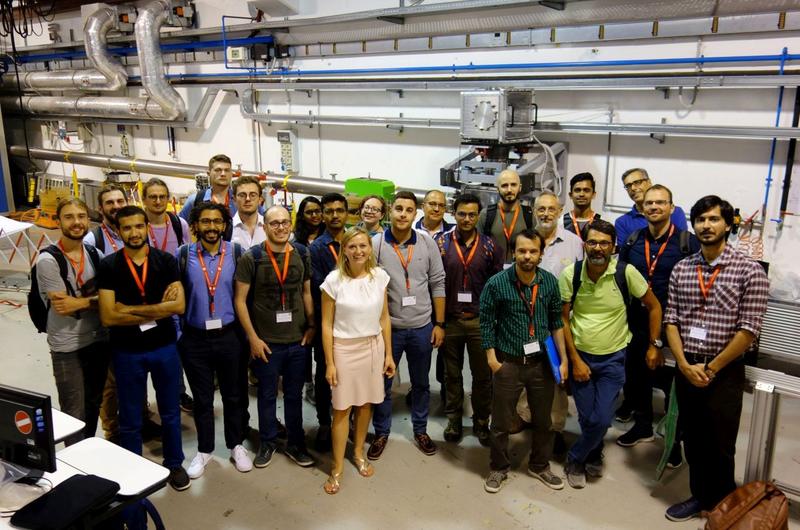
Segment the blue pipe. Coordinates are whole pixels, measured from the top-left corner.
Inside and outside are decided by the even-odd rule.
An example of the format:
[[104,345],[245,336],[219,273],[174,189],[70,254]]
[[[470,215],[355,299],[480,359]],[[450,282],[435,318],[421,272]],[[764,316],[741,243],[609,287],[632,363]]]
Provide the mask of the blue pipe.
[[[272,36],[260,36],[256,37],[225,40],[202,41],[181,43],[164,44],[160,46],[161,51],[166,53],[182,51],[186,51],[208,49],[223,49],[227,46],[246,46],[256,44],[269,44],[275,41]],[[79,51],[44,54],[20,56],[17,60],[21,63],[28,63],[48,61],[68,59],[77,59],[87,57],[84,50]],[[128,56],[137,54],[137,48],[134,46],[109,48],[109,52],[114,55]],[[10,62],[10,58],[4,56],[3,61]]]
[[[768,173],[765,184],[765,192],[764,201],[762,207],[762,217],[766,217],[766,213],[768,206],[768,201],[770,192],[771,184],[773,180],[772,175],[774,164],[777,139],[773,137],[772,142],[768,169]],[[784,94],[784,86],[780,86],[779,91],[775,122],[775,127],[779,127],[782,110],[782,102]],[[784,47],[782,51],[780,65],[779,75],[784,75],[785,58],[788,57],[788,48]]]

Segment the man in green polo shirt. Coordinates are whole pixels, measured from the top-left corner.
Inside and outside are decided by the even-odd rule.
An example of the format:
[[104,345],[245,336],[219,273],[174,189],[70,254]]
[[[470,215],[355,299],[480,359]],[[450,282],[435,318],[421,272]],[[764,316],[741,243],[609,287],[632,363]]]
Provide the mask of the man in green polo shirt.
[[[646,355],[654,358],[655,364],[663,364],[663,359],[655,344],[660,335],[662,312],[658,301],[644,278],[632,265],[622,264],[618,266],[616,258],[612,258],[616,236],[614,226],[604,220],[594,220],[588,227],[585,243],[586,259],[566,267],[558,279],[563,304],[562,313],[565,341],[571,369],[570,384],[578,413],[581,434],[568,453],[565,470],[568,482],[572,488],[584,488],[587,476],[602,477],[602,458],[603,438],[614,416],[614,404],[625,378],[625,350],[632,336],[628,328],[626,296],[639,298],[649,312],[649,334],[651,345]],[[579,281],[575,282],[576,269]]]
[[499,491],[510,467],[508,452],[508,438],[517,402],[523,389],[527,391],[528,404],[532,413],[532,444],[527,472],[554,490],[563,489],[563,481],[550,471],[549,461],[552,451],[554,434],[551,430],[551,410],[555,386],[554,376],[545,346],[546,339],[552,335],[560,356],[559,374],[562,381],[567,377],[567,362],[561,316],[561,301],[556,277],[538,267],[544,250],[544,239],[535,230],[525,229],[512,237],[510,243],[515,265],[497,274],[488,280],[480,296],[479,317],[482,345],[486,352],[489,366],[493,373],[492,422],[490,432],[490,472],[483,487],[491,494]]

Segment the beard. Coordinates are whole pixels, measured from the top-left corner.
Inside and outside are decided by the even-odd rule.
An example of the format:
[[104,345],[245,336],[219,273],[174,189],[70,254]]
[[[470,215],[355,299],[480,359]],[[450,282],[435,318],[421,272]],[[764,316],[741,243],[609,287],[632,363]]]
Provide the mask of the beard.
[[519,193],[515,193],[512,198],[506,198],[506,196],[511,194],[506,194],[506,195],[502,194],[500,196],[501,200],[507,205],[510,205],[517,201],[519,197]]
[[76,236],[71,234],[70,230],[66,230],[62,229],[62,235],[68,239],[75,241],[81,241],[85,237],[88,232],[88,230],[84,227],[81,232],[79,236]]
[[217,230],[207,230],[201,232],[199,236],[201,240],[211,244],[215,243],[219,240],[221,232]]
[[125,247],[126,247],[132,250],[137,250],[143,247],[147,244],[147,240],[146,238],[142,238],[140,242],[136,243],[129,241],[125,241],[124,243]]

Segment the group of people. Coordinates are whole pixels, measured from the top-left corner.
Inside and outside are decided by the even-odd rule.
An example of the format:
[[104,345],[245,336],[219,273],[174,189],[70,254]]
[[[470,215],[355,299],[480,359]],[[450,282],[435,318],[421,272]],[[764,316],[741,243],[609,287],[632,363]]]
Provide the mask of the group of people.
[[[352,461],[361,476],[370,477],[388,445],[391,430],[393,377],[405,353],[411,386],[408,399],[415,445],[427,456],[439,449],[427,432],[431,390],[429,378],[434,350],[447,419],[444,441],[457,444],[463,437],[465,350],[472,378],[472,434],[490,449],[485,491],[498,493],[509,471],[508,436],[529,425],[532,432],[528,473],[552,489],[562,489],[565,481],[549,468],[553,453],[566,453],[565,480],[574,489],[603,474],[603,439],[614,418],[635,423],[617,442],[623,448],[653,440],[653,384],[669,389],[673,372],[680,413],[679,430],[690,472],[691,498],[666,510],[669,520],[686,520],[713,506],[734,489],[733,460],[744,386],[743,354],[754,345],[766,307],[768,282],[764,269],[726,244],[733,221],[733,207],[717,196],[702,197],[690,210],[691,233],[668,188],[653,183],[642,167],[625,172],[621,179],[635,206],[612,225],[591,209],[596,184],[591,173],[576,174],[570,181],[571,210],[565,213],[559,197],[544,190],[531,205],[522,204],[519,174],[507,169],[497,176],[498,204],[483,205],[477,195],[460,194],[451,206],[455,225],[445,222],[446,195],[434,189],[422,201],[423,217],[415,223],[419,207],[415,194],[400,190],[390,203],[380,196],[365,197],[358,208],[359,224],[347,229],[348,200],[338,192],[302,200],[294,221],[282,205],[261,210],[261,183],[246,175],[231,182],[231,159],[219,154],[209,161],[210,189],[190,197],[178,217],[166,213],[168,186],[156,178],[145,184],[145,209],[126,204],[123,191],[107,184],[98,195],[104,222],[94,236],[88,230],[88,207],[76,198],[59,204],[57,215],[62,235],[57,247],[70,264],[64,277],[52,252],[42,252],[37,265],[41,296],[49,301],[48,336],[62,410],[86,421],[85,436],[93,436],[109,378],[115,377],[120,445],[141,454],[147,375],[151,374],[161,420],[165,467],[170,468],[170,484],[180,491],[202,475],[214,451],[213,397],[217,380],[223,406],[225,441],[236,469],[245,472],[270,465],[284,427],[276,418],[277,393],[283,392],[287,457],[305,468],[316,462],[306,447],[302,413],[303,389],[315,405],[318,425],[314,449],[332,452],[332,469],[323,487],[331,495],[340,490],[348,436],[353,443]],[[199,448],[186,471],[180,433],[181,369],[192,392]],[[252,459],[242,444],[249,430],[248,368],[257,386],[259,448]],[[576,405],[581,434],[569,448],[563,436],[570,392]],[[667,340],[678,370],[665,372],[662,336]],[[673,468],[684,461],[679,444],[668,461]],[[616,410],[617,397],[624,386],[624,403]],[[370,419],[375,434],[366,448]],[[92,245],[106,256],[98,263]]]

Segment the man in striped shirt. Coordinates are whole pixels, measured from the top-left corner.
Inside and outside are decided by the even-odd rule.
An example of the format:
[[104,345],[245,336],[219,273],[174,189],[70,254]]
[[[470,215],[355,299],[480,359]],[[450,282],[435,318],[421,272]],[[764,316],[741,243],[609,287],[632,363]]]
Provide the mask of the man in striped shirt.
[[495,493],[500,490],[510,468],[508,449],[508,437],[518,398],[523,389],[527,390],[529,406],[532,412],[532,443],[528,472],[552,489],[563,489],[563,481],[550,471],[549,462],[552,452],[554,434],[550,429],[555,381],[545,345],[547,338],[552,335],[560,356],[559,370],[562,381],[566,379],[567,366],[561,317],[561,304],[557,279],[550,273],[538,267],[544,250],[544,238],[533,230],[525,229],[511,238],[510,244],[515,265],[489,278],[480,297],[479,318],[482,342],[493,377],[492,422],[490,432],[490,472],[483,486],[488,493]]
[[664,319],[667,338],[679,370],[676,376],[676,389],[687,461],[690,468],[690,498],[667,509],[665,516],[672,521],[684,521],[696,516],[703,510],[710,510],[736,487],[734,480],[734,459],[736,439],[738,434],[745,380],[744,354],[754,347],[767,306],[769,283],[763,268],[756,262],[742,255],[726,244],[733,222],[734,212],[729,202],[712,195],[701,198],[691,209],[690,219],[701,246],[701,251],[679,262],[672,271],[668,292],[668,304]]

